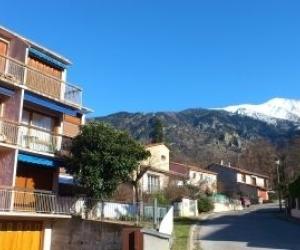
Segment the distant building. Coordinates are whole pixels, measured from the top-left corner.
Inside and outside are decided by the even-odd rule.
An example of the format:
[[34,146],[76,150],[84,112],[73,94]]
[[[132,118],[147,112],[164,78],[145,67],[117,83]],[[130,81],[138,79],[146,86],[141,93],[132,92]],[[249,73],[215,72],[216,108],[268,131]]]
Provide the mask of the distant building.
[[253,172],[223,164],[212,164],[208,166],[208,169],[218,173],[218,192],[226,193],[231,196],[246,196],[254,200],[261,202],[265,201],[269,199],[268,194],[268,182],[269,178],[265,175]]
[[205,192],[213,193],[217,192],[217,173],[201,168],[197,166],[190,165],[176,162],[171,162],[170,165],[170,170],[173,172],[183,174],[186,176],[186,183],[194,186],[199,187],[199,189]]
[[152,193],[160,191],[167,187],[170,181],[174,179],[180,181],[186,179],[186,173],[182,174],[171,170],[170,168],[170,151],[166,145],[162,143],[158,143],[156,144],[150,144],[145,146],[145,149],[151,153],[151,157],[150,157],[142,162],[141,163],[143,167],[148,168],[147,172],[144,174],[140,182],[142,189],[142,191],[148,193]]

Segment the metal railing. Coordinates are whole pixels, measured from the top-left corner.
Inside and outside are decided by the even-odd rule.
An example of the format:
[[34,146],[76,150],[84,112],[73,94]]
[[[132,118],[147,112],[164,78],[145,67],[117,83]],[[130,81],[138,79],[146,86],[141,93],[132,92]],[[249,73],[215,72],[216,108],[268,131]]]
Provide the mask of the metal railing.
[[44,131],[44,130],[33,127],[23,125],[19,125],[19,136],[18,145],[24,148],[30,149],[35,151],[47,153],[54,153],[60,150],[61,140],[61,136],[50,133],[52,132]]
[[30,126],[20,125],[16,123],[0,120],[0,143],[5,143],[19,146],[23,148],[29,149],[34,151],[53,154],[61,149],[62,136],[54,134],[50,132]]
[[18,142],[18,125],[14,123],[1,120],[0,121],[0,142],[2,143],[6,143],[16,145]]
[[20,190],[15,190],[9,187],[0,187],[0,212],[14,212],[40,214],[49,214],[72,215],[79,216],[84,219],[100,221],[115,221],[127,223],[147,223],[148,226],[153,226],[157,227],[167,213],[170,207],[154,204],[149,204],[141,202],[137,203],[127,203],[115,201],[102,201],[83,197],[79,198],[73,197],[65,197],[59,196],[50,192],[34,191],[32,192]]
[[63,80],[47,74],[38,70],[19,61],[12,58],[6,56],[0,55],[0,78],[4,78],[17,85],[25,85],[31,90],[40,94],[74,105],[82,105],[82,89],[72,84],[63,81]]
[[24,79],[25,67],[20,63],[16,60],[0,55],[0,77],[4,78],[8,80],[17,84],[17,85],[21,85],[24,81]]
[[50,193],[36,192],[18,191],[9,189],[5,189],[1,188],[0,191],[0,212],[22,212],[39,213],[62,214],[71,215],[73,210],[73,205],[75,201],[73,197],[61,197]]

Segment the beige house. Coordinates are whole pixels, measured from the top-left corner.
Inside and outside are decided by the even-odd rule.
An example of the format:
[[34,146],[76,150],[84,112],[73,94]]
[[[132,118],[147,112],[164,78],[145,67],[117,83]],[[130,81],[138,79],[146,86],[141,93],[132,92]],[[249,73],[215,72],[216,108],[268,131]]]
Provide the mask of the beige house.
[[[180,173],[186,175],[186,183],[198,187],[204,191],[212,192],[213,193],[217,192],[217,173],[204,169],[199,167],[181,163],[175,162],[171,162],[170,167],[170,171]],[[181,185],[180,181],[178,184]]]
[[144,147],[151,153],[151,156],[146,160],[141,163],[144,167],[149,167],[149,169],[143,176],[141,180],[141,188],[143,192],[153,193],[161,190],[168,185],[169,178],[166,174],[169,170],[169,149],[163,144],[150,144]]
[[141,191],[149,193],[157,192],[162,190],[168,186],[170,180],[176,178],[174,179],[182,180],[186,178],[185,174],[174,172],[170,169],[170,151],[167,146],[162,143],[155,144],[150,144],[145,146],[146,150],[150,151],[151,157],[141,163],[143,167],[147,167],[148,169],[142,178],[140,182],[141,186]]

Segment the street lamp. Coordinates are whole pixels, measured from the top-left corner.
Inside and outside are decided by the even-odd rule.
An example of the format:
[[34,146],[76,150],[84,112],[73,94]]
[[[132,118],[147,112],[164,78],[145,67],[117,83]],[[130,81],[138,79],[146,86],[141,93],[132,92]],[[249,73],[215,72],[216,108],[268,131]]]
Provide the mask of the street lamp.
[[280,160],[278,160],[274,163],[276,164],[277,176],[277,181],[278,191],[279,207],[280,213],[282,210],[282,197],[280,183],[280,175],[279,170],[280,164]]

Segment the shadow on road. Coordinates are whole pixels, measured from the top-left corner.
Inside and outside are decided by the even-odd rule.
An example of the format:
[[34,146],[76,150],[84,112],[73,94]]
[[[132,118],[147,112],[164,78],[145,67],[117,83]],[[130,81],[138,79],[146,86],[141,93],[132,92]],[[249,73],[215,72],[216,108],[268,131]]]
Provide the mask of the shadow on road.
[[201,241],[225,241],[227,242],[232,241],[234,246],[234,242],[245,242],[247,247],[274,249],[279,249],[300,250],[300,224],[293,223],[279,217],[279,210],[272,208],[265,208],[247,212],[239,212],[238,214],[222,215],[215,218],[207,219],[201,223],[200,235]]

